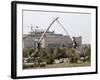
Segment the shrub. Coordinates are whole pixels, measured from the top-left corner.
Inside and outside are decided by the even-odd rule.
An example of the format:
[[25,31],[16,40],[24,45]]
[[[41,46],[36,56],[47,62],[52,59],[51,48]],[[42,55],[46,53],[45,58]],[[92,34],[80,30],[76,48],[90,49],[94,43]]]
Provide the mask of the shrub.
[[23,48],[23,57],[27,58],[28,57],[31,55],[34,50],[29,48],[25,48],[24,50]]
[[54,63],[54,59],[50,56],[48,58],[47,56],[46,63],[49,64],[53,64]]
[[77,63],[77,62],[79,58],[78,54],[74,51],[77,50],[73,48],[69,50],[70,54],[69,52],[70,56],[69,54],[70,58],[70,62],[73,63]]
[[70,62],[73,63],[77,63],[78,59],[77,57],[73,56],[72,58],[71,56]]

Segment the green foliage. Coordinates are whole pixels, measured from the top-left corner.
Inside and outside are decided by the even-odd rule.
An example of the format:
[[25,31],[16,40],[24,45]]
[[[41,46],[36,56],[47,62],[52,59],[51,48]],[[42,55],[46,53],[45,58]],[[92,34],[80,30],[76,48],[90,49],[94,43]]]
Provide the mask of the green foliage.
[[54,56],[53,51],[54,53],[53,48],[48,48],[50,49],[46,49],[46,54],[47,52],[46,59],[46,63],[49,64],[53,64],[54,62]]
[[[39,59],[40,58],[36,63],[46,62],[48,64],[53,64],[55,59],[68,58],[70,58],[70,62],[73,63],[77,63],[77,59],[78,61],[80,57],[78,53],[76,53],[76,49],[72,48],[41,48],[38,54]],[[85,56],[87,56],[86,61],[90,61],[91,55],[91,48],[86,47],[84,48],[83,49]],[[23,57],[27,58],[28,57],[33,53],[31,52],[35,52],[34,51],[33,49],[32,49],[27,48],[23,49]]]
[[54,53],[53,55],[54,51],[53,48],[41,48],[40,52],[39,53],[40,58],[41,62],[46,62],[48,64],[53,64],[54,60]]
[[77,63],[78,58],[79,60],[79,55],[74,51],[77,49],[71,48],[70,48],[67,50],[68,54],[67,55],[69,56],[71,64],[72,63]]
[[91,59],[91,48],[89,47],[85,47],[84,50],[85,57],[86,56],[89,58],[86,58],[86,61],[90,61]]
[[78,59],[79,58],[75,56],[77,55],[75,55],[71,57],[70,60],[71,63],[77,63]]
[[40,58],[43,62],[46,58],[47,56],[47,54],[45,50],[46,49],[41,49],[39,53]]
[[59,52],[61,52],[60,48],[54,48],[54,58],[57,59],[60,57],[61,53]]
[[90,48],[86,48],[85,51],[86,51],[85,54],[86,56],[90,56],[91,54],[91,49]]
[[24,50],[23,48],[23,57],[27,58],[28,57],[31,55],[34,50],[29,48],[25,48]]
[[54,63],[54,59],[50,57],[49,56],[46,60],[46,63],[49,64],[53,64]]

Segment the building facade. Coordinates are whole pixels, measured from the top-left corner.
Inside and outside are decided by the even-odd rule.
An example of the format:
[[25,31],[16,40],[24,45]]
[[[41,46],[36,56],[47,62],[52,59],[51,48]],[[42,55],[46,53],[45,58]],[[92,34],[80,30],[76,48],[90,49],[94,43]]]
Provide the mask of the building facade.
[[[73,42],[72,40],[69,36],[65,35],[67,36],[60,34],[55,34],[54,31],[50,32],[49,30],[48,33],[47,31],[41,42],[41,47],[44,48],[48,48],[46,47],[52,48],[57,47],[62,48],[66,47],[69,48],[73,47]],[[38,30],[37,31],[33,32],[35,31],[30,32],[30,33],[25,35],[24,33],[23,35],[23,48],[35,48],[36,47],[36,43],[38,42],[44,31]],[[82,44],[82,37],[75,37],[76,43],[77,41],[78,46],[81,46]]]

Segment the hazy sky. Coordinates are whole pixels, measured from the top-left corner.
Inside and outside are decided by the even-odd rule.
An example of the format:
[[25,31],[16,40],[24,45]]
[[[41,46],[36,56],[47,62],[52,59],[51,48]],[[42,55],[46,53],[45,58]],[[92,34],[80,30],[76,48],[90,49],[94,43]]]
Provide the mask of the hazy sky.
[[[59,19],[58,20],[62,23],[64,27],[68,32],[71,37],[76,36],[82,36],[82,43],[90,43],[91,39],[91,14],[73,13],[65,12],[67,13],[55,12],[51,12],[35,11],[23,11],[23,33],[26,34],[31,31],[31,23],[34,30],[36,26],[40,27],[37,29],[47,29],[50,24],[54,19],[54,18],[59,17]],[[55,22],[51,27],[49,30],[50,31],[55,31],[55,33],[60,34],[67,35],[65,31],[63,29],[59,24],[60,23]]]

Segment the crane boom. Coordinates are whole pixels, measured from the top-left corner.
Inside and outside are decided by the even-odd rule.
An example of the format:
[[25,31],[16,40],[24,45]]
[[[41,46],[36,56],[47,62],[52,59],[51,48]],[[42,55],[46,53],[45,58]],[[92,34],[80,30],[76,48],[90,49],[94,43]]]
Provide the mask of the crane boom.
[[41,42],[46,33],[55,21],[58,20],[59,17],[58,17],[56,18],[55,18],[46,30],[40,38],[38,42],[39,44]]
[[61,23],[58,19],[56,20],[60,25],[70,38],[72,41],[71,37],[68,32]]

